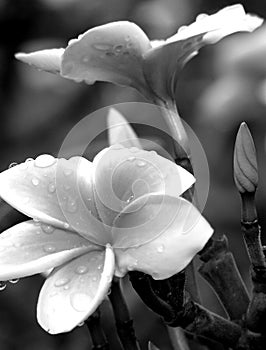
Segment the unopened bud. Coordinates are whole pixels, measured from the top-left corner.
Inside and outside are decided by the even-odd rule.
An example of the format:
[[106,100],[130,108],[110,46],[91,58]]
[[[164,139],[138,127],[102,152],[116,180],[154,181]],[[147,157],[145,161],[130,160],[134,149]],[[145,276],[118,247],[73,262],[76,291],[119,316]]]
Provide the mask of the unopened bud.
[[252,136],[245,122],[242,122],[240,126],[236,139],[234,153],[234,177],[235,183],[237,188],[240,193],[244,193],[248,192],[250,193],[255,192],[258,184],[258,172],[256,155],[256,151]]

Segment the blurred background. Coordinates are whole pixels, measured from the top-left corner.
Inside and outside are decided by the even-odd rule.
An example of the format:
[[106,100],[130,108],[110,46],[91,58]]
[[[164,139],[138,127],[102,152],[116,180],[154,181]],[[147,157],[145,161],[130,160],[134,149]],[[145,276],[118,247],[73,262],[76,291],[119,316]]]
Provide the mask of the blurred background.
[[[129,20],[137,23],[151,39],[163,39],[173,34],[182,25],[191,23],[199,13],[213,13],[224,7],[238,2],[223,0],[40,0],[0,0],[0,148],[0,171],[5,170],[13,162],[19,163],[30,157],[34,158],[41,153],[52,153],[55,157],[67,133],[81,118],[98,109],[115,103],[136,101],[145,102],[144,98],[132,89],[119,87],[105,83],[97,83],[92,86],[78,84],[50,74],[37,71],[15,60],[14,55],[18,51],[28,52],[40,49],[66,46],[68,40],[92,27],[117,20]],[[240,211],[238,194],[234,186],[232,172],[232,157],[235,138],[240,122],[246,121],[251,129],[257,147],[261,181],[257,195],[258,209],[264,236],[266,200],[266,187],[263,183],[266,173],[265,151],[266,147],[266,40],[266,26],[251,34],[234,34],[215,45],[204,48],[182,71],[176,91],[176,99],[181,116],[195,132],[207,155],[210,173],[210,191],[204,214],[218,232],[227,234],[242,276],[250,289],[248,260],[240,235]],[[9,284],[6,289],[0,292],[0,350],[26,349],[55,350],[89,349],[91,341],[86,326],[79,327],[70,333],[56,336],[47,335],[37,324],[35,314],[37,299],[44,278],[40,275],[24,279],[15,285]],[[162,350],[172,350],[163,323],[144,306],[125,280],[125,290],[134,321],[137,335],[145,350],[149,339]],[[108,302],[103,302],[103,324],[113,349],[120,349],[114,334],[114,327]],[[224,314],[215,296],[205,282],[199,279],[204,305],[216,312]],[[24,219],[22,215],[4,206],[0,209],[1,221],[1,231]],[[266,3],[258,0],[241,1],[247,11],[266,18]],[[101,134],[87,155],[91,159],[96,152],[107,145],[106,134]],[[149,138],[160,137],[136,124],[136,131],[140,136]],[[143,122],[148,124],[153,115],[143,115]]]

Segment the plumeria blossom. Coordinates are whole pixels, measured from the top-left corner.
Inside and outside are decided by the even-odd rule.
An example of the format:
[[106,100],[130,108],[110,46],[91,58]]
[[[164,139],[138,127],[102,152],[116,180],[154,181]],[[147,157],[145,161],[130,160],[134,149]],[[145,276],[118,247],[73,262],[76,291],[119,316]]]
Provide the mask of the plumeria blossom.
[[195,182],[194,177],[184,169],[153,151],[145,151],[134,147],[128,148],[117,144],[101,151],[91,162],[82,157],[76,156],[68,160],[61,158],[56,159],[50,155],[41,155],[34,160],[29,160],[0,173],[0,196],[13,207],[33,219],[16,225],[7,230],[0,235],[0,280],[8,280],[27,276],[53,269],[46,279],[39,296],[37,310],[37,320],[45,330],[53,334],[70,331],[94,312],[108,293],[113,276],[123,277],[129,270],[138,270],[149,274],[156,279],[165,279],[182,270],[206,243],[213,231],[208,223],[191,203],[179,196]]
[[20,53],[15,56],[20,60],[35,66],[39,69],[59,74],[63,77],[79,82],[83,81],[90,85],[97,81],[106,81],[121,85],[134,87],[153,102],[160,100],[166,101],[173,97],[177,75],[186,62],[196,54],[200,48],[208,44],[215,43],[226,36],[236,32],[243,31],[251,32],[262,24],[262,19],[246,13],[242,5],[236,4],[225,8],[210,16],[203,14],[199,15],[194,23],[180,28],[177,33],[165,40],[150,41],[142,29],[132,22],[124,21],[113,22],[90,29],[76,39],[70,40],[66,48],[36,51],[28,54]]

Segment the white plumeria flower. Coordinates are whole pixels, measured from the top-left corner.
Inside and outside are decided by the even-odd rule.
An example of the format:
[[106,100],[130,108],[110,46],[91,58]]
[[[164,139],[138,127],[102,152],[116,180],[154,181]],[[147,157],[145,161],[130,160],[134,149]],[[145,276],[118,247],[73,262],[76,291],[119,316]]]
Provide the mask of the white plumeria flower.
[[137,270],[149,274],[156,279],[165,279],[182,270],[203,247],[214,231],[192,204],[179,196],[195,182],[194,177],[182,168],[153,152],[115,145],[101,151],[92,162],[80,157],[74,157],[68,160],[62,158],[56,159],[49,155],[43,155],[8,169],[0,174],[0,196],[15,208],[33,219],[16,225],[7,230],[0,235],[0,280],[10,280],[43,272],[53,268],[40,291],[37,309],[37,320],[46,331],[52,334],[70,331],[94,312],[108,293],[113,275],[122,277],[130,270]]
[[178,32],[166,40],[150,41],[142,29],[132,22],[122,21],[110,23],[93,28],[81,35],[76,39],[71,40],[66,48],[39,51],[27,54],[20,53],[15,56],[20,60],[35,66],[39,69],[59,74],[64,77],[78,82],[83,81],[91,85],[96,81],[106,81],[121,85],[134,87],[153,102],[158,100],[166,101],[173,97],[177,75],[186,62],[196,54],[200,48],[207,44],[215,43],[226,36],[236,32],[243,31],[251,32],[261,25],[263,21],[261,18],[247,14],[241,4],[227,7],[212,15],[199,15],[196,21],[190,25],[181,27]]

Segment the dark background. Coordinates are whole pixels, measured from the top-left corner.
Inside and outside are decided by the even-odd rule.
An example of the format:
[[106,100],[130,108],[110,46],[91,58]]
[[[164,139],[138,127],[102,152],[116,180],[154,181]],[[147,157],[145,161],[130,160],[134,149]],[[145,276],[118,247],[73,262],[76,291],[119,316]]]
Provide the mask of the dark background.
[[[200,12],[211,14],[223,7],[236,3],[232,1],[201,0],[42,0],[0,0],[0,169],[4,170],[13,162],[20,162],[43,153],[56,154],[68,131],[84,116],[102,107],[121,102],[144,101],[142,97],[132,89],[119,87],[105,83],[97,83],[92,86],[77,84],[49,74],[37,71],[15,60],[14,53],[21,51],[28,52],[39,49],[66,46],[68,40],[92,27],[116,20],[129,20],[139,24],[151,39],[162,39],[171,35],[182,25],[191,23]],[[238,70],[229,59],[248,41],[256,47],[256,34],[248,39],[242,34],[235,34],[215,45],[203,49],[182,71],[176,92],[177,104],[182,118],[189,123],[204,147],[208,160],[210,172],[210,191],[204,214],[218,232],[228,234],[230,244],[243,277],[250,288],[247,256],[240,235],[240,211],[238,194],[234,187],[232,172],[232,157],[235,136],[240,122],[245,120],[252,131],[257,148],[260,168],[260,183],[257,199],[261,225],[265,227],[266,190],[264,186],[265,171],[266,79],[266,44],[256,58],[260,64],[253,64],[252,50],[247,65]],[[7,288],[0,293],[0,350],[23,349],[55,350],[90,349],[90,339],[86,326],[80,327],[70,333],[56,336],[47,335],[36,323],[35,311],[39,291],[43,282],[43,277],[39,275],[24,279],[15,285],[8,284]],[[165,329],[160,320],[144,307],[125,280],[125,290],[134,321],[137,335],[146,350],[148,340],[152,340],[161,350],[171,350]],[[114,336],[114,327],[109,306],[105,301],[103,307],[103,324],[114,349],[119,349]],[[224,314],[213,294],[203,281],[199,279],[204,304],[212,310]],[[262,0],[241,1],[247,11],[266,17],[266,5]],[[23,218],[13,211],[3,217],[0,225],[2,231]],[[144,137],[153,137],[146,131],[137,126],[136,131]],[[107,144],[103,136],[99,141],[99,149]],[[150,116],[143,116],[143,122],[149,123]],[[6,206],[1,213],[5,214]]]

